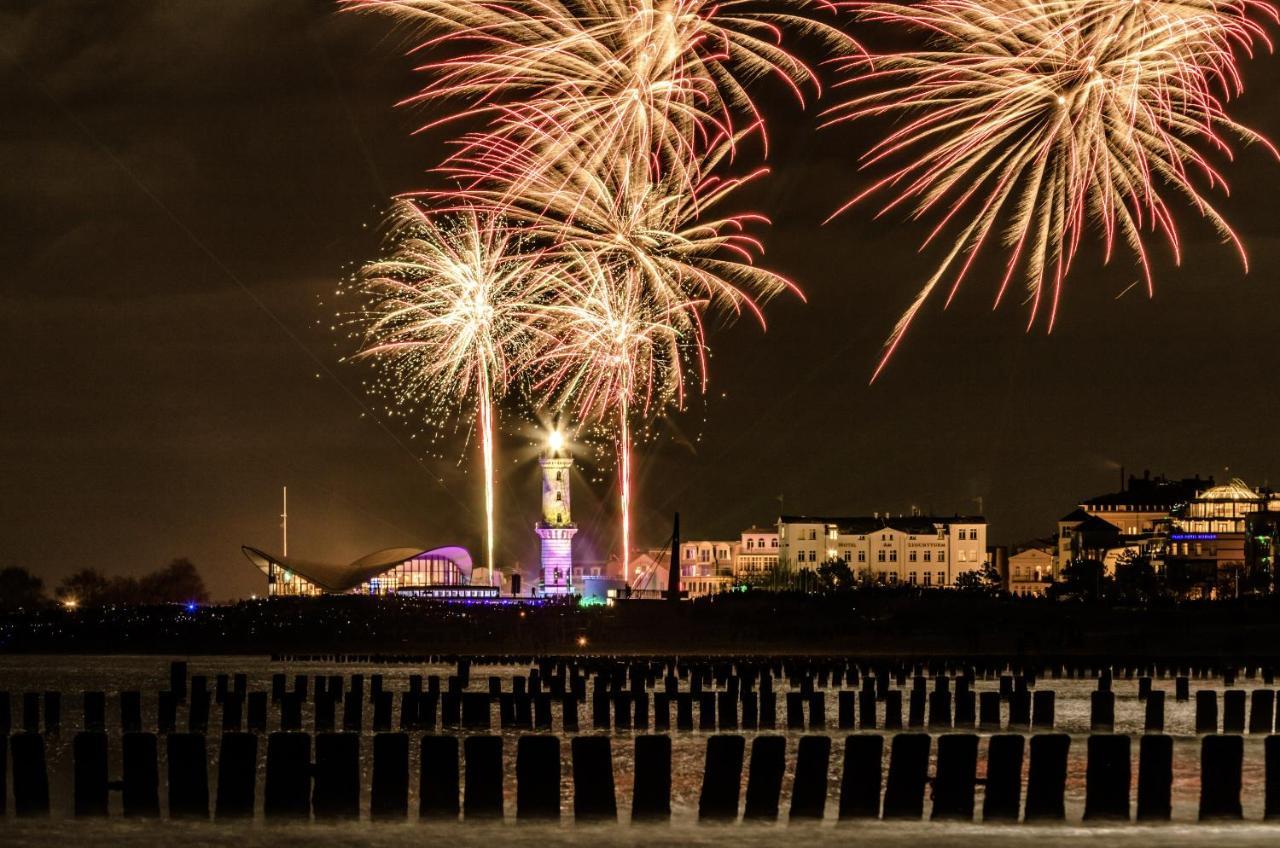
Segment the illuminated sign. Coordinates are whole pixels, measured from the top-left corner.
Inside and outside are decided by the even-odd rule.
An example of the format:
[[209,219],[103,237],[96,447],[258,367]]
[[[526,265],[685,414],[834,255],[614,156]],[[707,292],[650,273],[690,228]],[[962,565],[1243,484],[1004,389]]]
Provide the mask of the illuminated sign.
[[1174,541],[1212,541],[1218,538],[1217,534],[1211,533],[1184,533],[1186,534],[1173,533],[1169,538]]

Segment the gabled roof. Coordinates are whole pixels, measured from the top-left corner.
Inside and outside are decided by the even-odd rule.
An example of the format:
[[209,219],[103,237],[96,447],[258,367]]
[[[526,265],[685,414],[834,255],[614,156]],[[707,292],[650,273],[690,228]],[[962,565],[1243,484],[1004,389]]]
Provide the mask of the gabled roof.
[[462,547],[450,546],[424,551],[418,548],[393,548],[376,551],[345,565],[312,562],[290,557],[279,557],[249,546],[242,546],[242,551],[249,560],[265,574],[271,565],[290,571],[328,592],[345,592],[355,588],[372,578],[392,569],[409,560],[421,558],[444,558],[454,563],[469,582],[472,570],[471,555]]
[[1082,522],[1086,521],[1092,517],[1090,513],[1081,508],[1077,507],[1076,509],[1059,519],[1059,522]]
[[1074,528],[1074,532],[1090,534],[1088,533],[1119,534],[1120,531],[1118,527],[1102,518],[1090,515],[1076,527]]
[[1049,553],[1053,553],[1057,551],[1057,544],[1055,540],[1050,538],[1039,538],[1020,543],[1014,546],[1010,555],[1012,556],[1029,551],[1039,551]]

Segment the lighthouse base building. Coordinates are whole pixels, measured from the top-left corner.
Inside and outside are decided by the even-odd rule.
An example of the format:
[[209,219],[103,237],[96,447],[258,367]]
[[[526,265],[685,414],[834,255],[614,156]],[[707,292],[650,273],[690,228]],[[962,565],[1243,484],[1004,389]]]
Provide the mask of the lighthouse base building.
[[570,505],[570,474],[573,463],[565,448],[559,431],[552,433],[547,450],[539,460],[542,471],[542,516],[535,528],[541,543],[540,559],[542,574],[541,594],[548,596],[565,596],[577,593],[577,588],[573,585],[572,540],[578,530],[572,521]]

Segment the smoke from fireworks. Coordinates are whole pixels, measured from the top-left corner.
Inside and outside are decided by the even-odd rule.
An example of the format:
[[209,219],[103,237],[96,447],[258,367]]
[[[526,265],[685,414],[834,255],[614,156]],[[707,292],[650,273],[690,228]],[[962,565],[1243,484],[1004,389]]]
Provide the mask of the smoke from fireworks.
[[359,320],[363,327],[363,344],[359,356],[380,359],[387,367],[393,397],[434,407],[473,409],[483,456],[487,567],[494,576],[494,455],[495,403],[507,394],[515,377],[524,370],[536,351],[530,322],[544,301],[549,278],[535,254],[527,252],[501,219],[471,209],[443,219],[425,213],[412,202],[398,206],[391,242],[394,250],[388,258],[367,265],[360,281],[368,299]]
[[901,117],[901,124],[862,158],[863,166],[907,159],[839,211],[884,188],[895,194],[880,213],[911,203],[914,218],[937,218],[926,245],[950,231],[947,254],[894,328],[872,380],[881,373],[925,301],[950,273],[949,303],[982,248],[995,237],[1010,251],[996,305],[1019,270],[1029,293],[1031,327],[1047,301],[1049,329],[1056,320],[1063,285],[1088,224],[1100,228],[1108,261],[1118,241],[1133,251],[1150,291],[1152,283],[1146,231],[1160,234],[1180,260],[1180,238],[1169,203],[1178,197],[1208,221],[1245,256],[1238,237],[1197,185],[1226,189],[1208,155],[1231,155],[1228,138],[1267,142],[1226,115],[1223,103],[1241,90],[1235,55],[1266,41],[1265,31],[1250,15],[1276,16],[1270,4],[1245,0],[929,0],[919,3],[858,3],[865,17],[925,33],[932,41],[930,48],[876,57],[874,70],[860,59],[849,65],[872,90],[830,111],[832,123],[873,116]]

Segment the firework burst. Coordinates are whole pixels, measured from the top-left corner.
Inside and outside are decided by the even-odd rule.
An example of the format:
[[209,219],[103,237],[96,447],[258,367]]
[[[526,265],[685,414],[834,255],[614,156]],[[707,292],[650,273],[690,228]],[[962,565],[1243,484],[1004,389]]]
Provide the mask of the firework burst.
[[925,301],[950,274],[949,304],[983,246],[995,238],[1010,252],[996,305],[1019,272],[1030,294],[1029,329],[1047,304],[1049,330],[1056,320],[1063,285],[1088,224],[1099,227],[1107,261],[1119,242],[1134,253],[1150,292],[1152,281],[1147,240],[1158,233],[1180,261],[1181,245],[1170,202],[1178,198],[1208,220],[1246,259],[1240,240],[1200,188],[1227,188],[1210,155],[1231,156],[1230,138],[1268,143],[1227,115],[1223,103],[1240,89],[1235,54],[1266,40],[1252,14],[1275,11],[1265,3],[1196,0],[931,0],[917,4],[857,3],[865,17],[924,32],[933,41],[929,49],[876,57],[874,69],[856,60],[857,83],[873,89],[829,111],[830,123],[875,116],[901,116],[902,124],[862,157],[864,167],[906,159],[835,214],[878,190],[894,193],[879,214],[908,203],[913,217],[937,219],[924,244],[949,235],[945,257],[894,328],[872,380],[881,373]]
[[681,402],[684,364],[690,358],[689,347],[702,344],[698,335],[681,332],[688,325],[685,317],[705,305],[696,302],[660,303],[646,291],[636,266],[626,261],[612,263],[600,252],[574,248],[561,258],[555,292],[539,315],[537,325],[543,336],[542,353],[535,362],[535,389],[544,392],[554,406],[571,409],[581,422],[589,424],[615,418],[624,579],[629,582],[632,460],[631,418],[636,411],[648,416]]
[[475,210],[461,210],[443,219],[427,213],[411,202],[397,206],[390,257],[367,265],[360,280],[368,299],[359,320],[365,329],[359,356],[378,359],[385,365],[396,397],[448,409],[473,409],[483,456],[487,566],[494,575],[494,454],[495,402],[504,397],[536,355],[536,337],[529,325],[548,292],[549,278],[536,253],[528,252],[501,219]]
[[746,310],[763,322],[762,303],[783,290],[799,291],[789,280],[754,265],[763,247],[748,231],[766,219],[756,214],[722,215],[715,211],[736,189],[765,173],[763,168],[736,179],[720,174],[748,136],[760,138],[767,156],[767,131],[748,89],[761,77],[780,79],[801,102],[821,89],[813,69],[783,47],[784,33],[817,39],[838,56],[858,50],[852,38],[814,16],[837,11],[830,0],[342,0],[345,7],[389,12],[416,29],[414,53],[432,54],[419,68],[429,80],[406,104],[444,104],[448,112],[423,129],[462,119],[483,129],[456,140],[452,154],[439,169],[456,188],[414,194],[442,213],[482,214],[520,229],[522,250],[538,252],[537,267],[556,279],[553,292],[524,307],[522,332],[534,331],[535,388],[543,404],[573,411],[583,422],[616,422],[625,573],[629,557],[632,418],[684,405],[687,367],[707,383],[704,322],[711,313],[731,320]]
[[619,149],[630,151],[636,165],[652,165],[656,172],[680,175],[690,185],[702,176],[694,170],[698,143],[736,133],[735,127],[747,126],[764,134],[764,123],[747,86],[760,77],[778,78],[803,102],[806,88],[816,96],[822,90],[817,73],[782,46],[785,32],[817,38],[832,52],[842,55],[859,48],[845,32],[815,16],[837,9],[829,0],[778,0],[773,3],[713,0],[513,0],[503,3],[474,0],[349,0],[348,7],[389,12],[429,33],[414,52],[460,51],[460,55],[420,65],[431,81],[406,103],[461,102],[458,110],[427,125],[434,126],[463,117],[484,117],[493,122],[486,136],[526,145],[537,136],[538,160],[523,167],[552,166],[571,160],[589,170],[609,161]]
[[[798,287],[785,277],[754,264],[763,253],[763,244],[749,232],[753,225],[769,223],[764,216],[752,213],[718,216],[712,213],[735,191],[766,172],[763,168],[742,178],[707,177],[688,190],[680,178],[654,179],[633,168],[625,155],[617,156],[609,166],[590,171],[568,163],[542,170],[537,178],[527,180],[516,198],[505,188],[511,179],[523,179],[519,148],[477,155],[456,163],[449,173],[468,187],[459,191],[435,193],[434,198],[445,204],[477,205],[505,214],[553,255],[565,250],[598,254],[602,268],[627,267],[628,286],[644,293],[680,334],[694,334],[698,351],[704,348],[702,313],[709,308],[732,317],[748,311],[764,326],[763,303],[786,290],[803,297]],[[711,173],[729,153],[732,142],[725,140],[701,158],[700,169]],[[705,361],[699,368],[705,381]]]

